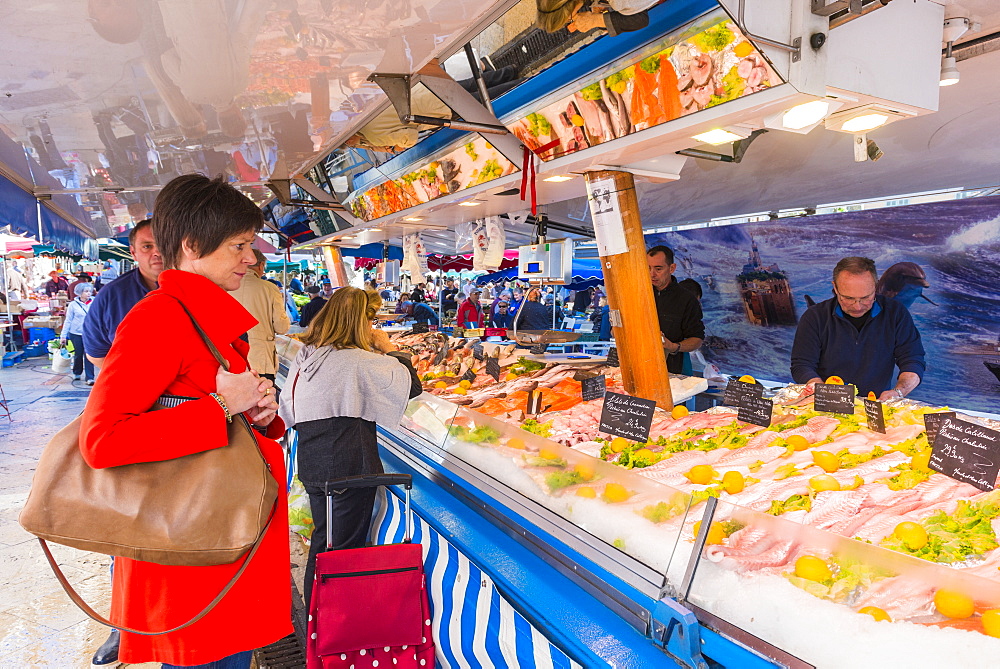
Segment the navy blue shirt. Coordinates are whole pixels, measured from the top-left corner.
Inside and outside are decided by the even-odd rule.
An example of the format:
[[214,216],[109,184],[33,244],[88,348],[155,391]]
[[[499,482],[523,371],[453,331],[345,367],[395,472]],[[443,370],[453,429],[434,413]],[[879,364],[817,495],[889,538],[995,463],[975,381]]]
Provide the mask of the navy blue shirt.
[[791,373],[795,383],[804,383],[813,378],[825,379],[832,375],[840,376],[845,382],[854,384],[862,396],[872,391],[877,395],[894,386],[893,368],[898,367],[900,372],[912,372],[922,377],[926,369],[924,348],[918,331],[907,308],[897,300],[878,296],[871,310],[871,317],[859,330],[846,318],[835,297],[815,305],[807,310],[798,324],[791,352]]
[[420,302],[414,304],[412,316],[418,323],[427,323],[431,325],[438,325],[439,321],[438,316],[427,304]]
[[83,327],[84,348],[89,356],[96,358],[105,358],[110,350],[117,328],[131,308],[141,300],[150,290],[145,284],[138,269],[133,269],[102,287],[92,302]]
[[547,330],[552,329],[552,312],[539,302],[528,300],[515,318],[519,329],[528,330]]

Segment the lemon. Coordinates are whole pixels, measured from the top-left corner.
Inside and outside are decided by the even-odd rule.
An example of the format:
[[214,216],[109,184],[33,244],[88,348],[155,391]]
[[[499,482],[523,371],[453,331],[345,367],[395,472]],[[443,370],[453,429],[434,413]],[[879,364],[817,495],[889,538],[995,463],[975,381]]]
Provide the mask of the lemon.
[[641,457],[645,459],[655,459],[655,454],[647,448],[643,448],[635,451],[633,455],[636,457]]
[[817,582],[823,582],[832,578],[832,572],[825,561],[815,556],[806,555],[800,557],[796,560],[794,572],[798,577]]
[[736,56],[740,58],[744,58],[754,52],[753,46],[747,41],[743,41],[734,47],[733,52]]
[[871,606],[867,606],[858,610],[858,613],[869,615],[877,621],[885,621],[892,622],[891,618],[888,613],[879,607]]
[[683,475],[693,484],[708,484],[715,478],[716,474],[715,470],[710,465],[696,465]]
[[784,439],[788,445],[794,448],[795,451],[801,451],[805,450],[811,446],[810,442],[802,435],[791,435]]
[[612,441],[610,446],[612,451],[618,453],[622,452],[629,444],[627,440],[621,437],[615,437]]
[[612,503],[617,503],[626,501],[631,495],[629,491],[623,486],[617,483],[608,483],[605,487],[603,495],[605,500]]
[[[867,399],[872,400],[877,400],[877,398],[874,392],[870,390],[867,396]],[[865,607],[868,608],[878,608],[876,607]]]
[[434,388],[438,388],[442,389],[447,387],[447,383],[443,381],[439,381],[434,384]]
[[916,523],[907,521],[898,524],[892,533],[910,550],[918,550],[926,545],[928,541],[928,537],[925,529],[920,525]]
[[825,471],[829,473],[837,471],[840,467],[840,462],[838,457],[834,454],[828,451],[814,451],[812,454],[815,464],[822,468]]
[[911,458],[911,465],[913,469],[925,472],[930,472],[929,461],[932,450],[928,448],[918,453]]
[[507,447],[515,449],[522,450],[526,449],[526,445],[523,439],[515,437],[507,440],[506,445]]
[[539,452],[539,457],[544,459],[551,460],[556,460],[560,458],[559,453],[549,448],[542,448]]
[[975,609],[973,599],[962,593],[941,589],[936,592],[934,598],[934,603],[938,612],[949,618],[956,619],[962,619],[967,618],[973,615]]
[[746,484],[744,476],[739,471],[727,471],[722,478],[722,487],[730,494],[736,494],[742,492],[744,489]]
[[511,381],[516,380],[519,378],[517,374],[512,373],[508,373],[503,380],[507,381]]
[[756,384],[756,380],[753,376],[744,374],[738,380],[741,382]]
[[465,380],[460,381],[459,386],[464,389],[466,389],[470,388],[472,384],[469,380],[465,379]]
[[596,473],[594,469],[590,464],[584,463],[579,463],[574,466],[573,470],[583,481],[590,481],[595,477]]
[[832,491],[840,491],[840,483],[833,477],[825,474],[812,477],[809,480],[809,485],[815,492]]
[[689,415],[689,411],[684,405],[678,405],[673,407],[671,414],[672,418],[676,420],[685,417]]
[[571,123],[575,126],[580,127],[584,126],[585,122],[582,116],[578,114],[574,114],[571,118]]
[[839,385],[844,385],[843,379],[838,376],[834,375],[827,378],[825,382],[826,384]]
[[984,612],[982,615],[982,623],[986,634],[992,637],[1000,637],[1000,609],[993,609]]
[[[726,537],[722,524],[718,522],[712,522],[707,533],[706,545],[719,545],[723,544]],[[701,524],[702,521],[696,521],[693,527],[694,536],[697,537],[700,530]]]
[[596,498],[596,492],[594,488],[589,486],[582,486],[576,490],[575,495],[586,498]]
[[452,392],[455,394],[460,395],[467,395],[467,391],[465,388],[459,387],[455,388]]

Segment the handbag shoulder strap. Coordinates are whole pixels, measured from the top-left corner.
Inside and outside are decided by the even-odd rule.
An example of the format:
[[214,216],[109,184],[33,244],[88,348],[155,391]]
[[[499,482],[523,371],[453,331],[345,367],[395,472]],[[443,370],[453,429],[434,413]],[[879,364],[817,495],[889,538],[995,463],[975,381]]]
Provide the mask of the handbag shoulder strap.
[[183,302],[175,298],[190,319],[195,329],[212,354],[223,368],[228,371],[230,366],[228,362],[208,336]]
[[170,629],[156,632],[136,630],[116,624],[105,618],[93,610],[75,590],[64,575],[44,539],[38,538],[46,558],[58,581],[72,601],[90,618],[101,624],[133,634],[147,636],[155,636],[169,634],[185,628],[199,621],[213,609],[231,589],[243,574],[261,545],[276,512],[278,503],[276,499],[267,523],[238,570],[213,600],[206,605],[199,613],[186,622]]

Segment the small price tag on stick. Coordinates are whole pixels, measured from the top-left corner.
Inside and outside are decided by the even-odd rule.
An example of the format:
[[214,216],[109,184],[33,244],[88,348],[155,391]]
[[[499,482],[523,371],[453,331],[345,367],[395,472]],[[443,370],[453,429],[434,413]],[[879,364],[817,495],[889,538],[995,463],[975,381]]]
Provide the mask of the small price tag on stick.
[[850,414],[854,412],[854,402],[856,391],[854,385],[824,384],[817,383],[814,387],[814,409],[818,411]]
[[536,415],[542,412],[542,409],[541,405],[543,396],[541,392],[537,390],[532,390],[528,392],[526,414],[531,415]]
[[598,375],[588,378],[584,378],[581,382],[582,401],[588,401],[603,398],[606,392],[606,375]]
[[607,356],[607,360],[606,365],[613,367],[620,367],[620,362],[617,347],[611,347],[608,352]]
[[745,396],[750,396],[759,398],[763,396],[764,389],[763,385],[735,380],[730,380],[725,390],[723,404],[727,406],[740,407],[742,401]]
[[742,396],[738,409],[738,420],[749,423],[765,427],[770,427],[772,419],[773,404],[771,400],[753,395],[746,394]]
[[952,478],[972,485],[984,491],[989,491],[995,489],[998,472],[1000,472],[1000,432],[969,422],[952,417],[947,417],[940,426],[933,446],[929,464],[931,468]]
[[942,425],[947,419],[956,417],[956,412],[940,412],[936,413],[928,413],[923,416],[929,446],[933,447],[937,436]]
[[494,378],[495,381],[499,382],[500,378],[499,352],[486,358],[486,373]]
[[877,400],[865,398],[864,403],[866,417],[869,429],[882,434],[886,433],[884,409],[883,403]]
[[600,422],[599,430],[603,432],[638,442],[647,442],[656,406],[655,401],[609,391],[605,393]]

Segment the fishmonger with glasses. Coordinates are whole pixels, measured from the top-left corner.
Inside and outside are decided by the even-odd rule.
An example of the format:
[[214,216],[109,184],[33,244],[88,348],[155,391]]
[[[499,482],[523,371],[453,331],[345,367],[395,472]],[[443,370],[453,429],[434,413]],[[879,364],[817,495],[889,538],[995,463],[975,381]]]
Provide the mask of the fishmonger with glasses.
[[[877,271],[873,260],[862,257],[848,257],[840,260],[833,270],[833,291],[835,296],[808,309],[800,320],[793,343],[791,357],[791,374],[796,383],[821,383],[830,376],[839,376],[846,383],[854,383],[862,397],[873,391],[880,400],[901,399],[917,387],[925,370],[925,354],[920,335],[907,308],[897,300],[876,295]],[[899,372],[893,384],[893,367],[898,367]]]

